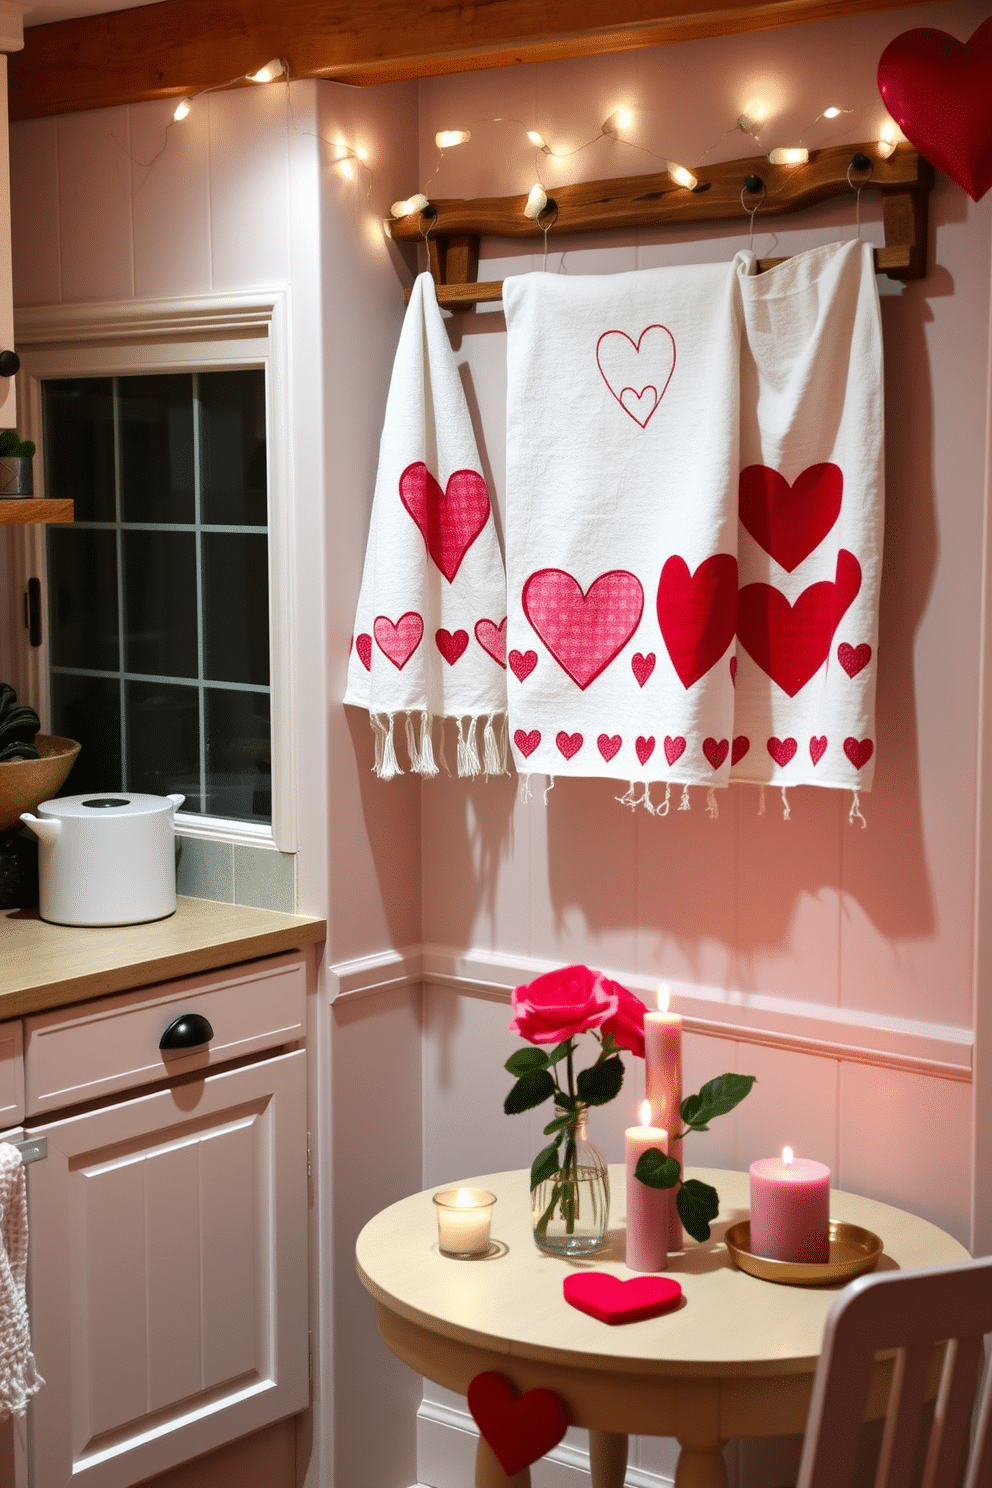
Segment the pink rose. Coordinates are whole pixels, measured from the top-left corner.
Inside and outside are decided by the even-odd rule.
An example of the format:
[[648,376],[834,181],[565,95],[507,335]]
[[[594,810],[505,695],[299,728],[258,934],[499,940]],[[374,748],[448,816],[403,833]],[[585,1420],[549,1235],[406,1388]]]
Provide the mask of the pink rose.
[[543,975],[513,991],[512,1004],[515,1015],[509,1026],[512,1032],[535,1044],[555,1044],[580,1033],[601,1026],[619,1010],[619,993],[625,991],[583,965],[572,965]]
[[615,981],[604,978],[603,982],[607,991],[618,997],[617,1012],[601,1025],[602,1034],[611,1033],[616,1044],[619,1048],[628,1050],[640,1058],[645,1057],[644,1032],[645,1004],[634,994]]

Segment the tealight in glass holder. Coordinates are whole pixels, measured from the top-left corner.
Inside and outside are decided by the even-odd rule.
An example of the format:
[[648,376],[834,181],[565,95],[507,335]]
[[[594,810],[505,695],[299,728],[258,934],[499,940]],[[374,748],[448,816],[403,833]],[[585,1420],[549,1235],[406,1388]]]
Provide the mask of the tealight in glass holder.
[[456,1257],[484,1254],[490,1250],[490,1230],[492,1210],[497,1198],[488,1191],[471,1188],[454,1188],[438,1192],[432,1197],[437,1211],[439,1249],[443,1254]]

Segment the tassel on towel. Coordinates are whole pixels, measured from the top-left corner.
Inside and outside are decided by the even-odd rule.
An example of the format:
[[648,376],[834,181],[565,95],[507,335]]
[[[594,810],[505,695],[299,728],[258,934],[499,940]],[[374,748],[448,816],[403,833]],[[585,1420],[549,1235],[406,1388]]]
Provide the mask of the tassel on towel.
[[29,1399],[45,1382],[38,1372],[30,1344],[30,1330],[25,1288],[28,1238],[25,1175],[20,1153],[7,1142],[0,1145],[0,1416],[24,1414]]

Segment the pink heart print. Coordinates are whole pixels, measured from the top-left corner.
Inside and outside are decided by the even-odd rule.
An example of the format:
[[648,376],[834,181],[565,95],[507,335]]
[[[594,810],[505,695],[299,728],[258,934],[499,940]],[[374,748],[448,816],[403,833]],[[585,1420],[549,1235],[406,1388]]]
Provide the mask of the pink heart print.
[[369,633],[360,633],[355,640],[355,648],[360,660],[366,671],[371,671],[372,637]]
[[622,737],[618,735],[609,736],[604,733],[598,735],[597,746],[605,762],[611,761],[620,750],[622,743]]
[[635,748],[639,761],[643,767],[651,756],[655,748],[656,741],[654,736],[645,737],[640,735],[636,740]]
[[560,569],[543,569],[532,574],[523,585],[522,604],[528,620],[556,661],[581,690],[585,690],[610,664],[637,629],[643,610],[643,588],[635,575],[621,569],[600,574],[584,592],[572,575]]
[[447,629],[441,628],[435,632],[435,642],[440,653],[449,665],[454,665],[464,653],[468,645],[469,638],[466,630],[460,629],[450,633]]
[[671,332],[664,325],[650,325],[642,331],[636,342],[624,332],[617,330],[605,331],[599,338],[596,349],[597,364],[608,389],[625,413],[644,430],[664,397],[674,371],[676,359],[676,344]]
[[449,477],[445,491],[421,460],[408,466],[399,477],[400,500],[422,533],[429,555],[449,584],[453,581],[466,554],[485,526],[490,512],[489,492],[481,475],[471,470],[458,470]]
[[537,652],[531,649],[523,653],[516,649],[509,652],[509,666],[519,681],[523,682],[535,668],[538,662]]
[[812,762],[815,767],[823,756],[827,748],[828,741],[827,736],[811,736],[809,744],[809,751]]
[[537,729],[527,732],[522,729],[517,729],[514,734],[514,741],[521,754],[527,759],[538,747],[541,741],[541,733]]
[[872,649],[870,645],[865,643],[855,647],[846,642],[841,642],[837,649],[837,659],[849,677],[853,678],[868,665],[872,655]]
[[873,753],[873,742],[869,739],[859,740],[851,735],[850,737],[845,738],[843,747],[845,754],[854,767],[859,770],[869,761]]
[[505,669],[507,664],[506,647],[506,632],[507,618],[505,617],[498,625],[490,619],[481,619],[475,623],[474,632],[480,645],[495,662]]
[[672,737],[666,736],[664,742],[664,750],[667,762],[669,766],[673,765],[681,756],[684,752],[686,747],[686,739],[681,736]]
[[797,741],[791,737],[780,739],[774,736],[767,740],[767,750],[775,762],[781,767],[786,766],[794,756],[797,750]]
[[556,737],[556,743],[560,752],[566,760],[570,760],[581,749],[583,742],[583,735],[577,732],[570,735],[564,731],[559,731]]
[[407,612],[395,623],[385,616],[377,616],[373,625],[373,634],[380,649],[393,664],[401,671],[419,646],[424,630],[424,622],[417,612]]
[[655,669],[656,661],[656,655],[652,652],[645,655],[637,651],[631,659],[631,667],[638,685],[643,688]]
[[714,770],[719,770],[727,756],[730,746],[730,740],[724,739],[719,741],[712,737],[708,737],[703,741],[702,750],[707,760]]
[[737,764],[748,753],[750,746],[750,741],[748,737],[744,735],[734,736],[732,744],[731,759],[732,766]]

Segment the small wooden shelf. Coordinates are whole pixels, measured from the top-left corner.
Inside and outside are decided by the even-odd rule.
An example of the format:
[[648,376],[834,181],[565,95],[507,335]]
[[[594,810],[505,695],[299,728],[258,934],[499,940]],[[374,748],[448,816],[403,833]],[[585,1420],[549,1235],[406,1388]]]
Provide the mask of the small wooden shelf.
[[20,525],[70,522],[74,521],[74,503],[70,500],[35,498],[0,498],[0,525]]

